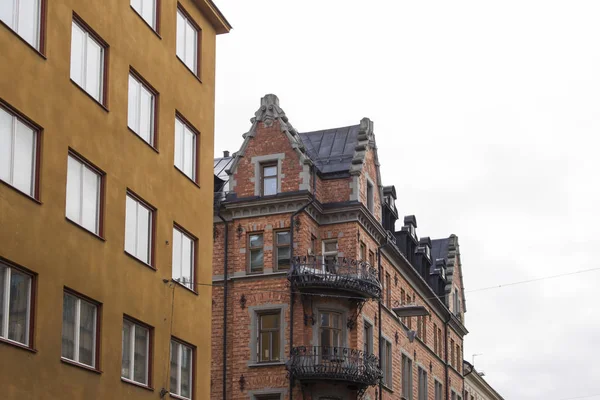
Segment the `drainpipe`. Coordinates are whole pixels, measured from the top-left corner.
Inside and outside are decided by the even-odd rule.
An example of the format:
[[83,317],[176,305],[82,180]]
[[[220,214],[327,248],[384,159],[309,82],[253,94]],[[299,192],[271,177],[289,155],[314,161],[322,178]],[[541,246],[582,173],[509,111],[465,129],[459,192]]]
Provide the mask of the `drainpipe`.
[[[313,191],[311,200],[296,211],[291,215],[290,220],[290,262],[293,263],[294,243],[294,225],[295,217],[302,212],[316,200],[316,167],[314,166],[312,167],[313,177]],[[290,356],[292,351],[293,346],[294,318],[294,295],[293,286],[290,284],[290,338],[289,342]],[[293,396],[293,376],[290,376],[289,391],[289,400],[292,400]]]
[[448,321],[445,321],[444,327],[445,351],[445,370],[446,396],[446,400],[449,400],[450,388],[449,382],[448,361],[448,325],[452,317],[452,315],[450,311],[449,312]]
[[[378,325],[379,341],[378,345],[379,351],[379,367],[381,371],[383,353],[382,352],[383,349],[382,344],[382,306],[381,295],[380,297],[378,307],[378,313],[379,327]],[[383,290],[382,278],[381,257],[381,249],[388,244],[388,239],[386,235],[386,241],[382,245],[378,246],[377,252],[378,262],[378,275],[380,284]],[[379,387],[379,400],[382,400],[382,396],[383,386],[382,380],[380,378]]]
[[223,400],[226,400],[226,389],[227,349],[227,311],[228,289],[228,222],[221,215],[219,210],[217,210],[217,215],[224,223],[224,286],[223,295],[224,305],[223,328],[223,377],[222,386],[223,396]]

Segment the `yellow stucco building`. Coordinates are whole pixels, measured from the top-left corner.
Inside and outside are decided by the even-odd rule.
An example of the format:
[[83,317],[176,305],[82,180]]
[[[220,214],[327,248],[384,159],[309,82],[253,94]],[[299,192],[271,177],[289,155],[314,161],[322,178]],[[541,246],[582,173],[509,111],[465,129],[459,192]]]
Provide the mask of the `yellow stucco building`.
[[0,399],[209,399],[210,387],[211,288],[199,284],[211,281],[212,245],[213,157],[216,35],[230,31],[228,22],[210,0],[2,0],[0,8]]

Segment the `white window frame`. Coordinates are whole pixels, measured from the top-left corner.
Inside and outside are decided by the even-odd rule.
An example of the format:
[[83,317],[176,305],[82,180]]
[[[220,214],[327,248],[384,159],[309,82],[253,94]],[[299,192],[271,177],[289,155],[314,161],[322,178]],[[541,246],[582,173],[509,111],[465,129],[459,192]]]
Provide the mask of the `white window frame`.
[[[3,181],[23,193],[33,198],[36,198],[37,186],[37,159],[38,151],[39,129],[26,121],[10,110],[0,104],[0,113],[4,112],[12,121],[11,132],[7,133],[10,135],[10,158],[8,176],[8,180],[3,180]],[[29,130],[33,133],[33,140],[31,152],[31,173],[29,187],[29,191],[25,191],[15,184],[15,163],[16,151],[15,147],[17,142],[18,128],[20,124]]]
[[[177,8],[177,25],[180,23],[180,16],[184,24],[183,33],[184,43],[180,46],[177,42],[176,47],[176,55],[184,64],[191,71],[196,75],[198,75],[199,51],[200,30],[192,19],[188,17],[187,13],[180,7]],[[194,53],[193,64],[189,65],[186,59],[188,55],[186,51],[187,47],[187,35],[188,29],[192,29],[195,34]],[[175,30],[179,31],[179,27],[178,25]],[[183,54],[180,51],[182,48]]]
[[[150,351],[151,331],[149,327],[139,324],[128,318],[123,318],[123,325],[128,324],[132,327],[130,328],[129,347],[130,352],[129,357],[129,365],[130,377],[125,377],[121,372],[121,379],[132,382],[146,386],[150,386],[150,371],[149,367],[151,362],[150,357]],[[146,373],[145,378],[146,382],[140,382],[135,380],[135,334],[137,329],[142,329],[147,332],[146,341],[146,358],[145,369]]]
[[[190,125],[183,120],[177,115],[175,125],[175,137],[174,144],[175,150],[174,163],[175,167],[193,181],[196,182],[197,166],[197,146],[198,135],[196,131],[190,127]],[[185,169],[185,138],[188,133],[192,135],[192,167],[191,176]],[[181,137],[178,140],[179,133],[179,129],[176,128],[178,123],[182,125],[183,129]],[[180,155],[180,160],[178,160],[177,154],[178,150]]]
[[[97,362],[97,344],[98,318],[98,304],[95,303],[82,298],[69,291],[64,291],[64,294],[72,297],[76,299],[74,329],[74,358],[71,359],[61,355],[62,359],[82,365],[86,367],[96,368]],[[81,308],[81,302],[85,302],[94,307],[94,319],[92,353],[92,366],[79,361],[80,328],[81,320],[81,316],[80,312]],[[63,297],[63,303],[64,301],[64,295]],[[62,329],[64,330],[64,325]]]
[[[104,104],[104,79],[105,71],[106,44],[98,40],[96,36],[89,31],[89,29],[75,19],[73,19],[72,22],[71,47],[70,79],[74,82],[93,98],[101,104]],[[98,69],[99,75],[98,79],[99,85],[99,92],[97,97],[91,92],[91,88],[88,87],[87,70],[87,51],[90,41],[91,41],[100,47],[100,57]],[[73,29],[79,29],[84,35],[82,54],[78,54],[74,54],[73,39]],[[81,56],[81,71],[73,71],[72,58],[77,55]],[[81,76],[74,76],[75,72],[80,72]]]
[[[79,216],[75,219],[68,216],[69,202],[68,192],[69,180],[68,167],[67,170],[67,187],[66,210],[66,214],[67,218],[85,229],[90,231],[97,235],[100,235],[100,226],[101,210],[102,206],[101,202],[103,179],[103,174],[94,168],[77,156],[69,152],[68,158],[78,163],[81,169],[80,173],[79,192],[78,203],[79,201]],[[97,177],[97,187],[96,206],[95,225],[93,230],[83,225],[83,209],[84,173],[85,169],[91,172]]]
[[[138,136],[148,144],[154,147],[155,139],[155,123],[156,101],[156,95],[154,90],[152,89],[134,74],[130,72],[128,84],[128,127]],[[142,111],[142,99],[141,95],[145,92],[150,95],[151,99],[149,120],[147,123],[149,127],[149,131],[146,138],[146,133],[141,133],[141,127],[142,121],[141,117]],[[131,105],[132,91],[134,89],[137,103]],[[133,121],[130,121],[132,112],[133,114]],[[136,86],[132,88],[132,82]]]
[[[3,297],[2,305],[3,309],[2,322],[0,333],[0,338],[3,340],[25,346],[30,347],[31,309],[31,301],[33,276],[19,269],[14,268],[4,263],[0,263],[1,267],[5,268],[4,272],[4,286],[0,292]],[[25,338],[25,342],[22,342],[8,338],[10,307],[10,290],[11,276],[13,270],[15,270],[29,278],[27,290],[27,308],[26,317]]]
[[175,245],[176,235],[180,235],[182,241],[180,242],[183,243],[184,238],[191,241],[190,277],[191,281],[189,282],[180,282],[179,278],[175,279],[175,268],[177,267],[180,272],[180,277],[183,276],[183,267],[184,269],[183,260],[183,246],[180,246],[181,252],[181,265],[175,266],[173,261],[172,270],[172,276],[173,280],[188,288],[193,291],[195,291],[195,267],[196,259],[195,261],[196,253],[196,239],[177,226],[173,226],[173,253],[175,250]]
[[32,0],[34,3],[36,15],[32,16],[35,20],[33,24],[35,28],[33,43],[31,42],[23,36],[23,32],[19,28],[19,24],[21,7],[20,7],[23,0],[2,0],[4,1],[13,3],[13,7],[12,20],[10,21],[2,20],[5,24],[25,41],[37,50],[40,51],[41,39],[42,3],[43,0]]
[[[131,0],[130,5],[135,12],[157,33],[157,21],[158,17],[157,8],[157,0]],[[149,4],[152,9],[152,18],[150,22],[144,15],[145,9]],[[137,8],[137,4],[133,4],[139,2],[140,9]]]
[[[183,399],[190,399],[193,397],[194,393],[193,387],[195,348],[185,344],[179,341],[172,338],[171,341],[171,345],[177,349],[177,393],[170,392],[171,394]],[[186,397],[180,394],[181,392],[181,385],[182,361],[183,347],[191,349],[192,354],[192,358],[190,368],[190,397]]]
[[[337,239],[329,239],[325,240],[322,240],[322,263],[321,267],[323,272],[326,272],[326,260],[328,256],[333,256],[337,258],[335,259],[339,258],[339,243]],[[334,251],[326,251],[326,244],[330,244],[331,243],[335,243],[336,245],[336,250]]]
[[[125,228],[125,251],[129,254],[135,257],[141,261],[149,265],[152,265],[152,248],[153,244],[152,237],[153,235],[154,209],[129,192],[126,195],[126,205]],[[135,235],[134,252],[127,251],[128,245],[127,224],[128,218],[127,200],[135,201],[135,213],[136,211],[135,220]],[[140,208],[149,212],[148,219],[149,217],[147,236],[147,254],[145,254],[146,259],[141,255],[139,253],[138,247],[140,234],[141,234],[139,225],[140,219]]]

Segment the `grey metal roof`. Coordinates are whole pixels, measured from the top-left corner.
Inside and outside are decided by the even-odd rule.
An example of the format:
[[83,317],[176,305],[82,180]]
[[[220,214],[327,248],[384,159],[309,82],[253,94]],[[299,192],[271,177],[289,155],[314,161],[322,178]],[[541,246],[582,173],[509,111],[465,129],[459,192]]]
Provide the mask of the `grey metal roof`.
[[434,264],[436,259],[443,259],[448,261],[448,250],[449,238],[445,238],[443,239],[436,239],[432,240],[431,254],[431,258]]
[[322,173],[328,173],[348,171],[355,151],[360,125],[355,125],[344,127],[302,133],[298,133],[305,147],[308,155]]
[[214,174],[224,181],[228,181],[229,178],[226,172],[225,172],[231,163],[233,159],[233,157],[223,157],[221,158],[214,158]]

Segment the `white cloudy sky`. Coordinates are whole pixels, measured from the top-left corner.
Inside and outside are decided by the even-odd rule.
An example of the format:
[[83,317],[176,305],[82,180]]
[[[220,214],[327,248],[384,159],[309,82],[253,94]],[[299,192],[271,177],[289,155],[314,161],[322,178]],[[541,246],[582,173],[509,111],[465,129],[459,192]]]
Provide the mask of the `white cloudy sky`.
[[[295,129],[304,131],[356,124],[365,115],[374,121],[384,184],[396,186],[400,214],[417,214],[420,236],[443,237],[455,232],[460,238],[466,290],[600,266],[595,250],[600,248],[600,198],[598,140],[600,120],[600,1],[451,1],[216,0],[219,7],[234,26],[233,32],[218,38],[216,152],[237,150],[262,95],[275,92]],[[582,397],[600,399],[600,310],[597,292],[600,281],[600,270],[568,277],[467,294],[467,326],[471,333],[466,337],[465,358],[477,352],[476,366],[506,399],[562,400]]]

